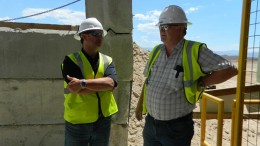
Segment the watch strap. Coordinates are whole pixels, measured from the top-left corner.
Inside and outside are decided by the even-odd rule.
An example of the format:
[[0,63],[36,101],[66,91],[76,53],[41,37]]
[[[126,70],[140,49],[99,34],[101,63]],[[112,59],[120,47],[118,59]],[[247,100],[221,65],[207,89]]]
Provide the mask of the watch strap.
[[83,89],[87,87],[87,83],[86,79],[81,79],[80,82],[81,80],[80,85],[82,89]]

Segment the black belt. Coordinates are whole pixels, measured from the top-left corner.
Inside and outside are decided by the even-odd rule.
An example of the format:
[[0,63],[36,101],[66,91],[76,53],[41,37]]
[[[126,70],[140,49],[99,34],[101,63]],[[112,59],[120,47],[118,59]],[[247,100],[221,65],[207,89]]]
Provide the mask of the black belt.
[[105,119],[110,119],[111,117],[112,116],[104,117],[102,113],[100,113],[98,117],[98,120]]
[[193,112],[190,113],[182,117],[176,118],[177,119],[165,120],[158,120],[154,118],[148,113],[148,118],[150,118],[156,123],[160,123],[164,124],[171,123],[182,122],[183,121],[192,120],[193,116]]

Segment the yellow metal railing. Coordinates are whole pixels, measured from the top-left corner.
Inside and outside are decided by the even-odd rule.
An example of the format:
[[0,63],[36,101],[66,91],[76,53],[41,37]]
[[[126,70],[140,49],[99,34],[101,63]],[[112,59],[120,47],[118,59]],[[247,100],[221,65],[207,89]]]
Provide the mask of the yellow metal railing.
[[[235,126],[234,122],[239,119],[235,116],[234,112],[235,113],[237,109],[236,108],[236,100],[234,99],[232,103],[232,120],[231,135],[231,146],[235,146],[235,142],[238,141],[235,136],[234,134],[238,132],[238,129],[235,128]],[[250,99],[248,100],[244,100],[244,104],[260,104],[260,100],[254,99],[255,100]],[[241,124],[243,124],[242,122]]]
[[217,146],[222,146],[222,141],[223,123],[224,105],[224,100],[209,94],[205,93],[204,92],[201,102],[201,135],[201,146],[210,146],[210,144],[205,140],[206,130],[206,114],[207,114],[206,110],[207,104],[207,100],[210,100],[218,104],[218,109],[217,118],[218,122],[217,133]]
[[233,138],[237,141],[234,141],[234,145],[237,146],[241,146],[242,138],[242,126],[243,120],[242,122],[243,117],[242,117],[244,105],[243,103],[244,99],[245,82],[246,72],[247,55],[248,45],[250,18],[251,4],[251,0],[243,0],[242,15],[241,25],[240,38],[239,52],[238,69],[237,83],[236,96],[236,101],[237,99],[236,106],[236,111],[233,112],[232,115],[234,114],[236,119],[233,124],[235,129],[237,130],[235,134],[234,132]]

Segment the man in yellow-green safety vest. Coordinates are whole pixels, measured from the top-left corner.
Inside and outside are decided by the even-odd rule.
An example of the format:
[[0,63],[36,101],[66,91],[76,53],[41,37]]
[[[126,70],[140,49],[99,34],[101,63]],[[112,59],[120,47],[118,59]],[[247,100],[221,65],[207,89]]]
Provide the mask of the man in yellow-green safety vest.
[[86,18],[81,24],[78,31],[74,37],[82,43],[82,49],[74,53],[67,55],[64,60],[61,67],[64,80],[64,95],[65,99],[64,104],[65,134],[65,146],[77,146],[88,145],[107,146],[109,145],[109,141],[111,125],[111,116],[119,111],[113,95],[113,90],[117,85],[117,76],[114,64],[112,58],[97,51],[102,44],[103,38],[107,33],[103,28],[102,24],[95,18]]
[[185,13],[182,8],[176,5],[170,5],[165,8],[160,15],[158,24],[160,33],[160,38],[163,43],[154,47],[150,54],[144,73],[146,77],[142,92],[135,111],[137,120],[141,120],[143,114],[146,114],[145,120],[145,124],[143,132],[144,146],[151,146],[155,145],[166,146],[190,146],[194,131],[192,115],[195,104],[201,96],[206,86],[223,82],[236,75],[238,70],[227,60],[208,49],[206,44],[194,41],[187,40],[183,37],[186,36],[187,26],[192,24],[187,19]]

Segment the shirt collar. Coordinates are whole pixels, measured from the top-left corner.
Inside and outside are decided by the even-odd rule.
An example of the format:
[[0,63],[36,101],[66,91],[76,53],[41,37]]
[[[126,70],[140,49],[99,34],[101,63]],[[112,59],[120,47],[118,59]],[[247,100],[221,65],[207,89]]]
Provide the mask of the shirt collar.
[[[185,39],[182,39],[173,49],[174,52],[176,52],[182,49],[185,41]],[[166,49],[164,44],[162,48],[161,46],[161,51],[166,52]]]
[[178,50],[182,49],[185,41],[185,39],[182,39],[175,47],[174,49]]

